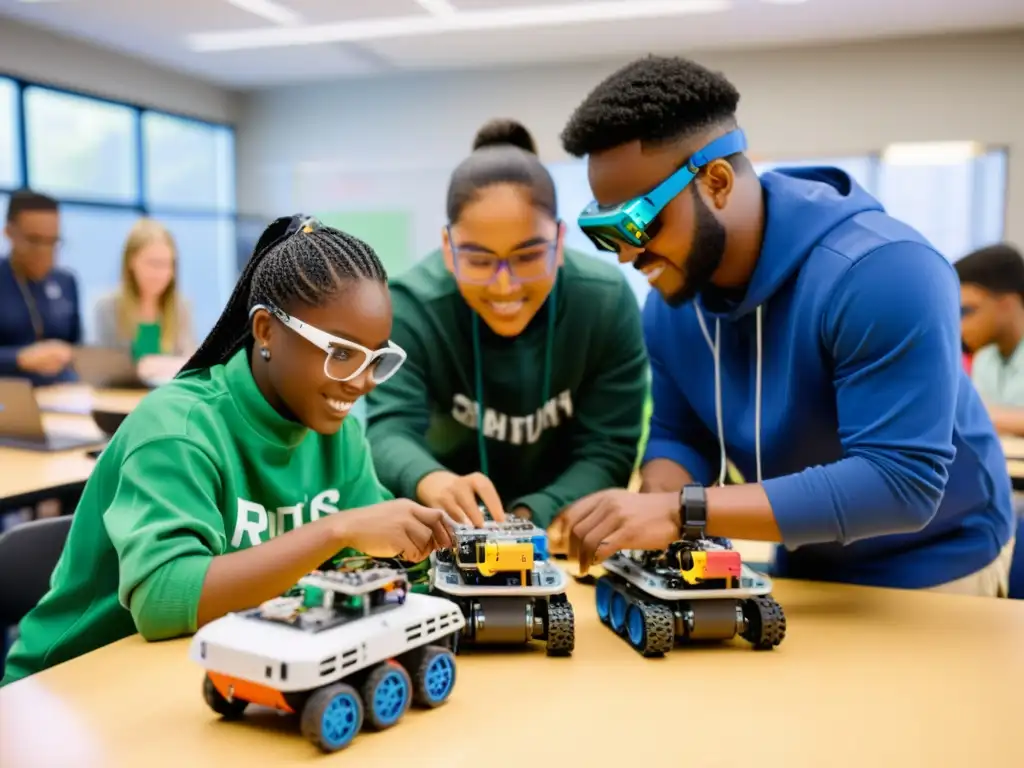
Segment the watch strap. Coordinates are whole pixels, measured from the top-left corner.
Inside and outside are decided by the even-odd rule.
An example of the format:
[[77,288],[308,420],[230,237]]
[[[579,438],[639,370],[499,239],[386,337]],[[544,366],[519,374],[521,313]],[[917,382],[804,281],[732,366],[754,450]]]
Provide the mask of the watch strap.
[[681,535],[684,540],[696,540],[704,537],[707,519],[706,491],[703,486],[696,484],[688,484],[683,487],[680,496],[680,513]]

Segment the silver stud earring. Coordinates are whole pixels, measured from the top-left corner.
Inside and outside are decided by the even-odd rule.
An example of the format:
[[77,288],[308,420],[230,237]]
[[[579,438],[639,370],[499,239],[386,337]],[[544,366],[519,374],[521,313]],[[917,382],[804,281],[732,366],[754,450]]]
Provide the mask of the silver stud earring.
[[260,354],[264,360],[269,361],[271,356],[270,351],[267,347],[261,347]]

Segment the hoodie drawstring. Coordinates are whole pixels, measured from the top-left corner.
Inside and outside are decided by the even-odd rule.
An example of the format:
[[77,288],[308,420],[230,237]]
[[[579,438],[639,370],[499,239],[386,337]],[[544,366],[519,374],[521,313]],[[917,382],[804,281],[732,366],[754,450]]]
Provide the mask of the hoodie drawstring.
[[[720,468],[717,485],[724,485],[727,472],[726,444],[724,437],[720,353],[720,318],[715,319],[715,336],[712,340],[699,305],[695,301],[694,306],[702,333],[713,357],[716,425],[720,452]],[[755,384],[755,451],[757,483],[763,482],[761,454],[762,359],[762,304],[756,307],[756,361]]]
[[[477,441],[480,470],[485,476],[489,476],[489,469],[484,431],[484,417],[485,413],[482,366],[482,356],[479,331],[479,316],[473,311],[471,325],[474,365],[475,390],[477,405]],[[541,410],[546,406],[550,396],[553,348],[557,301],[556,302],[558,282],[557,276],[547,300],[547,309],[548,315],[542,388]]]

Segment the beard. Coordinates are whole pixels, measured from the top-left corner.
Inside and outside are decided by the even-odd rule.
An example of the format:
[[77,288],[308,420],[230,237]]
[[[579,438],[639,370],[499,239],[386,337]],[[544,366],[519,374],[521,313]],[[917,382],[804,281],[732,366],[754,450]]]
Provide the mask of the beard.
[[692,247],[684,265],[685,276],[682,288],[665,298],[666,303],[674,308],[692,300],[710,286],[713,274],[717,271],[724,257],[726,245],[726,230],[714,215],[698,193],[695,185],[690,186],[694,200],[695,220],[695,233]]

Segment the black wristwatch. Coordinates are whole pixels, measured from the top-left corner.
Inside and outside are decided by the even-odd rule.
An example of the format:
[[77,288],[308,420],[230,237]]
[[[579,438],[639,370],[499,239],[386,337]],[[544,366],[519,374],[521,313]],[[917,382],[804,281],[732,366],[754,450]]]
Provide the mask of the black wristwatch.
[[684,486],[680,494],[680,528],[681,538],[685,540],[694,540],[703,538],[707,520],[706,492],[703,486],[696,484],[689,484]]

